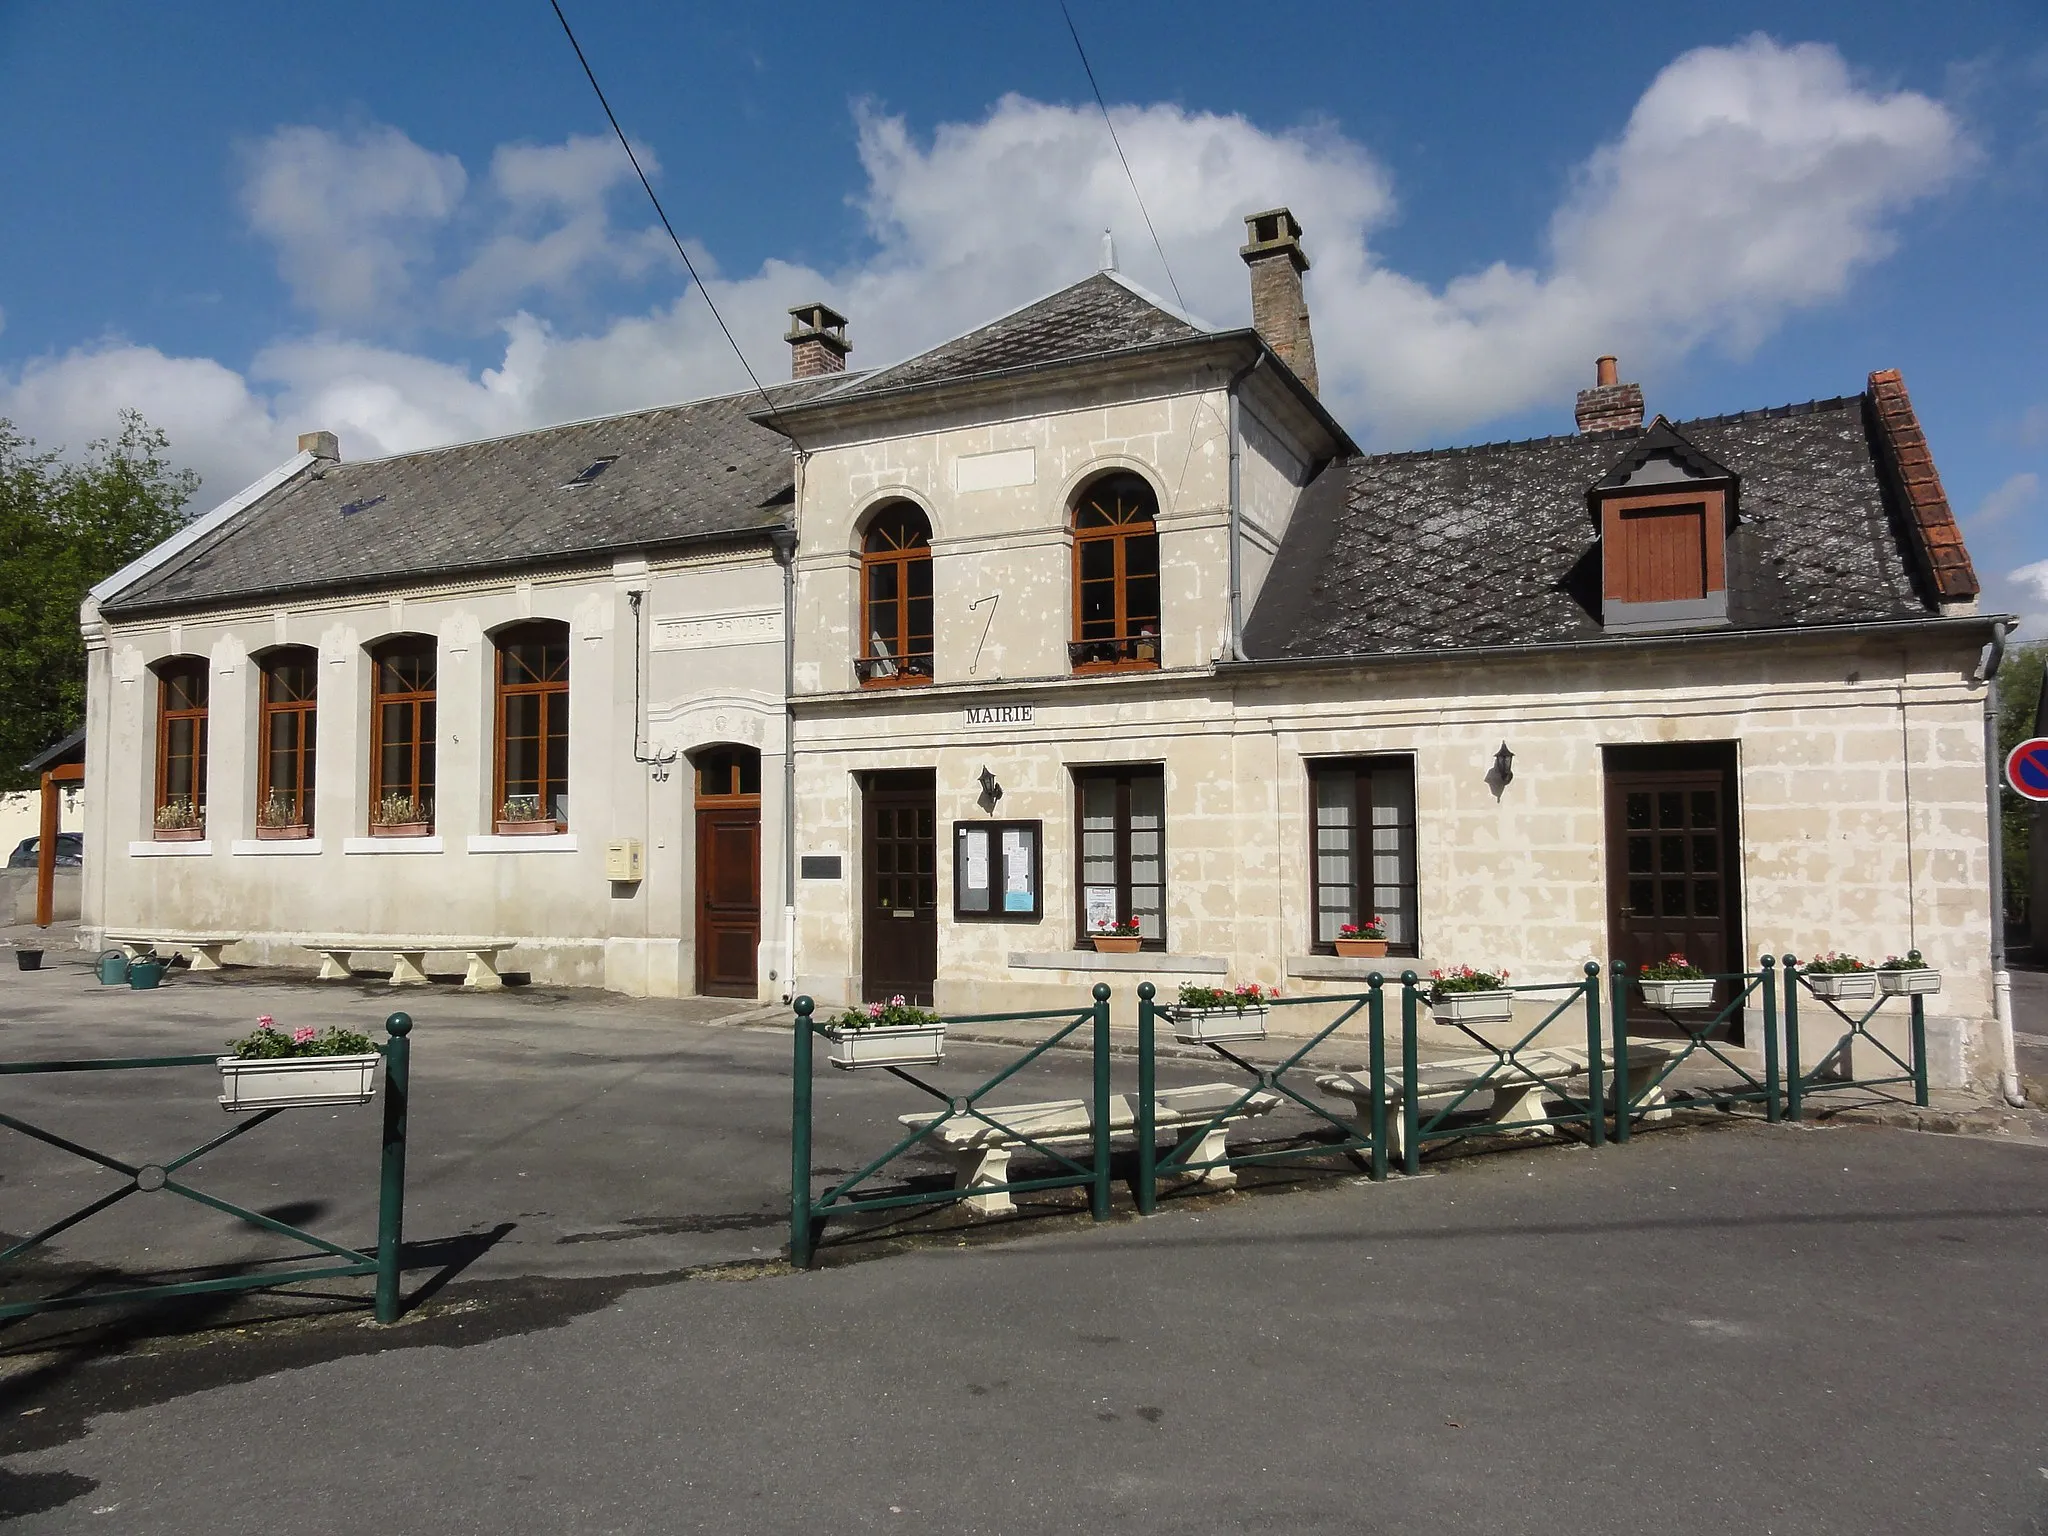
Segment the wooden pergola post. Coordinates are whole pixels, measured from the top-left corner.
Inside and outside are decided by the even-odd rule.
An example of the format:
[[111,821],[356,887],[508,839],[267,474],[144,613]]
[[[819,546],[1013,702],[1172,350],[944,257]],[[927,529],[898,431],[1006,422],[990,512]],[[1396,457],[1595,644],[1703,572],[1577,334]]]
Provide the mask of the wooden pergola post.
[[83,764],[61,764],[41,774],[41,818],[38,853],[36,924],[41,927],[49,927],[54,920],[54,879],[60,822],[59,784],[84,782]]

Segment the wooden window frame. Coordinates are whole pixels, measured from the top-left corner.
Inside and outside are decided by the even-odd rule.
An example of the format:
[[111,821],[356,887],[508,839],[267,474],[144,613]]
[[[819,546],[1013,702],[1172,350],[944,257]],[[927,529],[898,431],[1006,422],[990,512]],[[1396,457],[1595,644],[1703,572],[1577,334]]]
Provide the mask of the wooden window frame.
[[1091,949],[1094,936],[1087,923],[1085,839],[1086,782],[1097,779],[1109,779],[1117,785],[1113,828],[1118,922],[1128,922],[1132,917],[1131,788],[1136,779],[1157,779],[1160,783],[1159,869],[1161,937],[1140,939],[1141,952],[1166,952],[1170,940],[1168,860],[1165,771],[1162,764],[1122,766],[1076,767],[1073,772],[1075,817],[1074,882],[1077,949]]
[[[691,759],[694,805],[699,808],[760,805],[761,755],[759,749],[741,744],[726,743],[706,747],[693,752]],[[706,770],[712,760],[722,757],[730,759],[726,790],[712,790],[705,787]],[[745,768],[741,753],[753,758],[755,790],[744,789]]]
[[[318,652],[309,646],[287,646],[268,651],[258,658],[258,767],[256,797],[258,834],[311,829],[314,823],[313,795],[317,771],[317,698],[320,672]],[[298,715],[295,746],[291,749],[291,785],[278,785],[273,762],[272,727],[277,718]],[[290,661],[309,669],[313,697],[278,702],[272,698],[272,685],[280,666]],[[288,790],[296,805],[299,820],[266,828],[261,816],[274,791]]]
[[[1350,923],[1378,914],[1370,892],[1379,883],[1371,878],[1372,803],[1369,776],[1373,771],[1394,768],[1405,770],[1409,777],[1409,803],[1416,820],[1414,832],[1419,840],[1419,808],[1415,798],[1415,758],[1398,753],[1361,756],[1318,758],[1307,761],[1308,799],[1307,803],[1309,952],[1320,955],[1336,955],[1335,942],[1320,936],[1321,898],[1324,883],[1321,878],[1321,805],[1317,781],[1322,774],[1348,770],[1355,777],[1351,809],[1353,840],[1350,877]],[[1389,943],[1387,956],[1412,958],[1420,955],[1420,849],[1415,850],[1415,879],[1395,882],[1407,893],[1413,918],[1413,938]],[[1360,848],[1361,833],[1367,844]]]
[[[551,821],[558,832],[568,831],[568,818],[546,814],[555,797],[568,795],[571,781],[566,761],[559,786],[549,780],[547,766],[547,742],[557,709],[561,714],[561,733],[566,744],[569,738],[569,693],[574,641],[566,622],[542,619],[525,621],[503,628],[493,637],[494,699],[494,769],[493,826],[515,826],[502,815],[507,799],[506,770],[507,746],[506,728],[507,700],[517,697],[537,697],[540,701],[539,741],[536,782],[542,815],[530,826]],[[545,630],[551,643],[558,636],[563,646],[562,676],[531,681],[507,682],[506,675],[506,645]]]
[[1668,600],[1646,597],[1626,589],[1629,561],[1625,552],[1630,546],[1628,515],[1700,507],[1704,562],[1702,596],[1709,597],[1726,592],[1727,500],[1724,488],[1694,485],[1636,494],[1611,494],[1600,498],[1600,526],[1602,546],[1602,591],[1604,602],[1630,604]]
[[[1072,638],[1069,645],[1070,668],[1076,674],[1159,669],[1163,623],[1164,573],[1159,555],[1158,500],[1149,482],[1129,471],[1099,477],[1075,497],[1069,520],[1071,540]],[[1114,636],[1083,637],[1083,566],[1086,547],[1100,542],[1111,545]],[[1142,522],[1122,522],[1083,527],[1080,520],[1098,486],[1123,478],[1142,486],[1151,514]],[[1152,630],[1134,630],[1129,608],[1129,549],[1139,538],[1153,541],[1154,579],[1160,590],[1160,612],[1151,618]]]
[[[430,731],[422,731],[422,715],[431,710],[434,726],[438,726],[438,642],[431,636],[392,636],[376,643],[369,650],[372,678],[371,701],[369,831],[372,836],[403,835],[377,823],[376,814],[386,794],[400,788],[387,784],[384,775],[384,720],[387,705],[409,710],[412,720],[409,779],[401,791],[420,803],[426,812],[425,824],[431,831],[437,815],[438,745]],[[383,669],[387,659],[397,652],[423,653],[432,659],[434,682],[429,688],[383,691]],[[434,748],[435,772],[422,795],[421,757],[431,744]]]
[[[935,594],[922,599],[933,606],[933,633],[917,638],[911,631],[912,583],[913,567],[923,566],[928,581],[932,573],[931,529],[928,515],[912,501],[888,502],[873,514],[863,535],[860,563],[860,628],[856,645],[856,673],[862,688],[875,688],[928,685],[934,681],[935,635]],[[874,574],[886,568],[895,570],[897,614],[893,634],[878,637],[872,615]],[[924,525],[921,543],[905,543],[879,550],[870,547],[889,519],[907,513]],[[878,638],[894,648],[879,655],[866,654]],[[924,650],[912,649],[916,638],[925,640]]]
[[[206,823],[206,792],[208,773],[208,719],[210,711],[210,665],[205,657],[180,656],[161,661],[154,666],[158,696],[155,789],[153,797],[152,831],[156,832],[153,815],[168,806],[171,725],[175,721],[193,722],[193,750],[191,760],[192,806],[201,833]],[[168,685],[174,673],[189,673],[197,678],[198,706],[179,709],[170,708]]]

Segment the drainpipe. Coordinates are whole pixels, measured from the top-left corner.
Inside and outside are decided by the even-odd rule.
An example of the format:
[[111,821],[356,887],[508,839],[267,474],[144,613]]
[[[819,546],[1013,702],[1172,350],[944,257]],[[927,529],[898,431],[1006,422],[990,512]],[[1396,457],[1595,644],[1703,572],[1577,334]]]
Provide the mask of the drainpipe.
[[2001,763],[1998,732],[1998,673],[2003,657],[2008,627],[2004,620],[1994,620],[1992,641],[1986,646],[1977,673],[1987,686],[1984,710],[1987,804],[1989,822],[1991,946],[1995,1038],[2000,1054],[1999,1091],[2006,1104],[2020,1108],[2027,1103],[2018,1071],[2011,1004],[2011,980],[2007,962],[2004,915],[2002,813],[2000,785]]
[[[783,979],[782,1001],[791,1002],[795,993],[795,891],[796,869],[795,834],[795,792],[794,629],[797,534],[795,528],[782,528],[770,535],[774,557],[783,570],[783,638],[785,733],[783,788]],[[801,504],[804,458],[799,452],[795,463],[797,504]]]
[[1229,523],[1228,530],[1228,598],[1229,658],[1240,663],[1250,660],[1243,649],[1241,550],[1242,503],[1241,498],[1241,413],[1239,387],[1264,363],[1266,353],[1262,349],[1252,362],[1233,376],[1226,385],[1227,407]]

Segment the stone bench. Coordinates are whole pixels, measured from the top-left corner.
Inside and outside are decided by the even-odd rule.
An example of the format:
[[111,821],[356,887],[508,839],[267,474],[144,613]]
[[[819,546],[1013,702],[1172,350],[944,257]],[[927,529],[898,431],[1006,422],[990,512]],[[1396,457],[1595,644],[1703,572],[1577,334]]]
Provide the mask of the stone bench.
[[[1483,1123],[1538,1122],[1519,1128],[1522,1134],[1555,1135],[1547,1096],[1559,1085],[1590,1078],[1590,1054],[1585,1049],[1541,1048],[1519,1051],[1507,1063],[1490,1054],[1418,1063],[1417,1077],[1418,1112],[1423,1100],[1453,1098],[1478,1088],[1491,1093],[1491,1101],[1481,1110]],[[1350,1101],[1357,1134],[1369,1138],[1371,1129],[1371,1080],[1363,1075],[1330,1072],[1314,1079],[1320,1091]],[[1657,1044],[1631,1043],[1628,1048],[1630,1098],[1660,1074],[1677,1051]],[[1388,1158],[1396,1162],[1404,1160],[1402,1102],[1405,1087],[1397,1070],[1388,1075],[1386,1087]],[[1664,1105],[1666,1094],[1661,1084],[1649,1096],[1650,1105]],[[1652,1109],[1645,1119],[1669,1118],[1669,1109]],[[1613,1064],[1611,1053],[1602,1053],[1603,1066],[1611,1073]]]
[[[908,1114],[898,1118],[908,1128],[926,1130],[925,1138],[954,1163],[956,1190],[1006,1184],[1012,1152],[1033,1142],[1043,1146],[1089,1145],[1093,1138],[1093,1103],[1078,1099],[1027,1104],[988,1105],[983,1111],[1007,1130],[970,1115]],[[1227,1082],[1158,1091],[1154,1097],[1156,1131],[1163,1133],[1203,1125],[1244,1097],[1244,1090]],[[1282,1104],[1281,1096],[1260,1090],[1206,1132],[1188,1160],[1198,1163],[1224,1158],[1226,1133],[1233,1123],[1271,1112]],[[1129,1138],[1136,1128],[1134,1097],[1118,1093],[1111,1097],[1111,1133]],[[1007,1190],[967,1197],[969,1207],[983,1214],[1010,1212],[1015,1206]],[[1213,1188],[1231,1187],[1237,1181],[1234,1168],[1194,1169],[1195,1177]]]
[[110,930],[103,934],[103,942],[122,951],[130,962],[162,954],[184,954],[190,971],[217,971],[224,968],[220,953],[226,946],[240,941],[241,935],[197,934],[150,930]]
[[389,985],[427,985],[430,979],[424,969],[426,956],[431,953],[463,954],[467,960],[463,988],[486,991],[503,986],[498,968],[499,956],[519,943],[517,939],[461,936],[358,935],[299,939],[300,946],[322,956],[316,979],[335,980],[351,978],[350,957],[358,953],[389,954],[395,959]]

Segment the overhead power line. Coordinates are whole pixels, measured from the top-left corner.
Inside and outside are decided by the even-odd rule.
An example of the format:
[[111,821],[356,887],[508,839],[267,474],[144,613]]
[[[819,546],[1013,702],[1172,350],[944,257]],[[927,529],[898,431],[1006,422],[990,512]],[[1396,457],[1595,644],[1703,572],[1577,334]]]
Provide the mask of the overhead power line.
[[1112,141],[1159,255],[1177,303],[1184,315],[1188,312],[1165,252],[1117,134],[1103,95],[1066,1],[1060,0],[1060,7]]
[[601,86],[563,11],[559,0],[549,0],[554,12],[606,116],[663,226],[713,317],[756,390],[767,405],[770,415],[781,421],[775,404],[749,363],[678,236],[607,99]]

